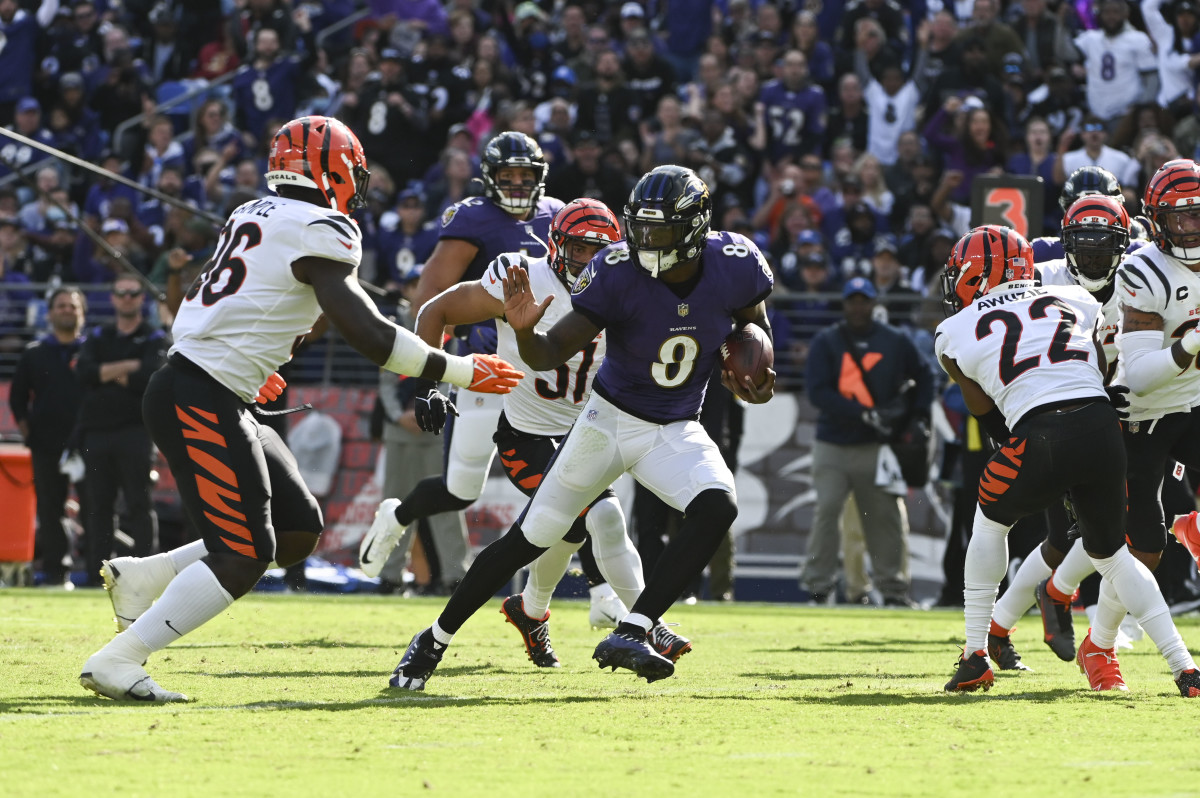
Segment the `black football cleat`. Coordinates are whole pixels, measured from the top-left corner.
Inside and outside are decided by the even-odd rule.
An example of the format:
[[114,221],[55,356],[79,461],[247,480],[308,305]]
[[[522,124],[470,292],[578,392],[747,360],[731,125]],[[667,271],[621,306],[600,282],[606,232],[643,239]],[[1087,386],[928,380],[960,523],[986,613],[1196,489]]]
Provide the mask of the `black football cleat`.
[[982,651],[975,651],[969,658],[962,654],[957,663],[957,669],[952,679],[945,685],[944,690],[948,692],[967,692],[982,688],[985,692],[994,684],[994,675]]
[[987,650],[989,658],[1002,670],[1032,671],[1032,669],[1022,663],[1021,657],[1013,645],[1009,636],[1002,636],[989,633]]
[[1073,620],[1070,604],[1057,601],[1050,596],[1047,589],[1049,578],[1040,582],[1036,589],[1036,599],[1042,617],[1045,643],[1061,661],[1069,662],[1075,659],[1076,649],[1074,639]]
[[1195,698],[1200,697],[1200,671],[1194,668],[1181,672],[1175,682],[1182,696],[1186,698]]
[[507,598],[502,604],[501,614],[520,632],[529,658],[538,668],[560,668],[560,662],[550,643],[548,629],[549,611],[543,619],[534,619],[524,612],[523,599],[520,593]]
[[674,674],[674,664],[654,650],[643,636],[614,632],[601,641],[594,651],[593,659],[597,661],[600,668],[610,667],[614,671],[619,667],[634,671],[640,677],[646,679],[648,683],[669,677]]
[[389,681],[389,687],[418,691],[423,691],[425,684],[441,660],[446,646],[435,641],[430,627],[414,636]]
[[689,640],[673,632],[666,623],[659,621],[650,631],[647,635],[647,641],[656,652],[673,663],[677,662],[682,656],[692,650],[692,645]]

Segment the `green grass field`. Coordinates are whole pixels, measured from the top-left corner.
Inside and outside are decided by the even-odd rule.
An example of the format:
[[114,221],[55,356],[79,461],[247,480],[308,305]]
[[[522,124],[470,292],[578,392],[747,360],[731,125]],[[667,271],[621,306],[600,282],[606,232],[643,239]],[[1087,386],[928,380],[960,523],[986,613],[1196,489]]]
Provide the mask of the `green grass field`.
[[[557,602],[551,628],[562,670],[535,670],[493,601],[463,629],[424,694],[390,691],[386,680],[412,634],[435,618],[441,601],[367,597],[254,594],[202,629],[151,659],[147,669],[160,683],[196,699],[188,705],[127,705],[95,697],[76,682],[81,664],[111,634],[110,608],[103,592],[0,591],[4,646],[0,668],[0,795],[170,795],[407,796],[411,795],[570,796],[805,794],[814,796],[945,795],[1175,796],[1200,794],[1200,703],[1180,698],[1161,659],[1147,640],[1120,656],[1129,694],[1092,694],[1075,666],[1058,661],[1040,641],[1039,619],[1028,616],[1013,637],[1034,673],[1000,674],[990,694],[944,695],[962,632],[961,613],[821,609],[755,604],[680,606],[671,616],[697,648],[681,660],[676,677],[649,685],[626,672],[599,671],[589,657],[601,634],[588,629],[586,603]],[[1200,641],[1200,621],[1181,621],[1184,638]]]

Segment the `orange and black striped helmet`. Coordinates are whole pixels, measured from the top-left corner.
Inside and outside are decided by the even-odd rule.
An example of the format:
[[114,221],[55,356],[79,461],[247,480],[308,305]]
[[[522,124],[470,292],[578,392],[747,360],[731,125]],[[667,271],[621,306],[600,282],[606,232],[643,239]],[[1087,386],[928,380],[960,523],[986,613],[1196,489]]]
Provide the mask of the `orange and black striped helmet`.
[[1200,263],[1200,220],[1187,225],[1184,218],[1200,216],[1200,166],[1194,160],[1181,158],[1165,162],[1151,178],[1146,188],[1143,201],[1143,210],[1149,225],[1150,238],[1161,250],[1188,265]]
[[1032,285],[1035,278],[1033,249],[1024,237],[1011,228],[994,225],[984,225],[974,229],[960,239],[953,249],[942,276],[944,309],[949,317],[1002,283],[1027,282]]
[[287,185],[317,189],[326,196],[331,208],[347,213],[364,206],[370,176],[364,151],[355,134],[340,120],[322,116],[307,116],[295,119],[281,127],[274,137],[268,159],[267,184],[272,189]]
[[1100,291],[1110,284],[1129,243],[1131,221],[1122,199],[1103,195],[1093,194],[1082,196],[1070,205],[1063,218],[1061,238],[1069,272],[1080,286],[1093,293]]
[[616,217],[606,205],[594,199],[580,198],[567,203],[555,216],[551,224],[547,258],[550,265],[559,278],[569,289],[588,262],[572,260],[568,249],[571,242],[598,244],[602,247],[620,240],[622,236]]

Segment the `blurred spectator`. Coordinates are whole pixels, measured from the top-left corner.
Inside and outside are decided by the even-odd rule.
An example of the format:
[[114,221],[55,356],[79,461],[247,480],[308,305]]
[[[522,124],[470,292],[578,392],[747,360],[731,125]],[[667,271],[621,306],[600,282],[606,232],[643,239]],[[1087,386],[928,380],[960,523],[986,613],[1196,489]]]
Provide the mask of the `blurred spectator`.
[[99,574],[102,561],[114,555],[114,524],[118,492],[124,497],[124,519],[120,528],[133,540],[133,556],[149,556],[157,547],[157,519],[150,494],[154,449],[141,415],[142,397],[151,374],[164,364],[171,340],[164,330],[152,327],[142,316],[142,283],[128,276],[116,277],[111,294],[116,311],[115,322],[91,329],[80,350],[75,372],[85,389],[79,415],[79,447],[85,463],[87,562],[88,586],[103,586]]
[[714,202],[721,201],[730,193],[742,201],[748,200],[748,195],[752,185],[752,162],[748,150],[740,144],[732,126],[727,124],[724,117],[718,110],[711,108],[703,112],[700,123],[700,137],[693,146],[703,146],[704,159],[700,167],[714,197]]
[[151,117],[147,122],[147,140],[142,156],[138,173],[138,181],[143,185],[152,187],[157,185],[163,168],[172,167],[182,172],[185,167],[185,152],[182,144],[174,139],[174,127],[170,119],[162,115]]
[[183,143],[185,168],[185,172],[199,171],[195,163],[197,155],[201,150],[210,149],[221,155],[228,162],[233,162],[245,152],[245,146],[240,134],[230,121],[228,107],[222,100],[210,99],[200,104],[195,114],[192,124],[192,137]]
[[840,28],[840,41],[842,50],[849,52],[855,50],[860,20],[868,19],[878,24],[886,39],[901,50],[907,38],[903,9],[895,0],[853,0],[846,7]]
[[878,158],[869,152],[859,156],[855,163],[853,173],[858,179],[862,187],[862,198],[878,215],[887,216],[891,214],[895,199],[884,179],[882,167]]
[[912,204],[908,210],[904,236],[900,240],[897,250],[897,256],[902,266],[910,273],[926,261],[936,226],[936,221],[932,208],[926,204]]
[[[825,329],[812,340],[807,364],[806,389],[818,415],[812,455],[816,507],[801,579],[802,585],[819,604],[831,598],[837,581],[839,540],[838,518],[851,491],[856,499],[871,560],[874,581],[889,606],[913,606],[909,597],[908,526],[900,496],[892,484],[877,484],[878,462],[890,452],[885,445],[910,413],[929,415],[933,397],[933,374],[907,337],[892,327],[872,320],[877,291],[867,279],[853,279],[843,287],[843,321]],[[902,386],[913,382],[909,397],[902,390]]]
[[1023,42],[1026,68],[1029,78],[1041,82],[1050,66],[1074,63],[1079,60],[1080,55],[1071,42],[1069,29],[1060,18],[1048,10],[1046,0],[1023,0],[1020,4],[1013,3],[1010,8],[1015,12],[1014,29]]
[[692,80],[696,73],[699,58],[713,29],[712,14],[715,4],[714,0],[673,0],[662,22],[666,37],[664,55],[675,68],[676,78],[679,83],[685,83]]
[[621,211],[632,187],[626,176],[602,160],[602,149],[595,136],[585,129],[577,134],[572,153],[572,161],[551,177],[547,184],[547,195],[555,197],[567,196],[597,198],[616,213]]
[[440,216],[444,210],[470,195],[470,185],[474,170],[469,156],[459,149],[447,148],[442,155],[443,171],[441,177],[428,187],[429,198],[427,206],[432,210],[432,216]]
[[962,172],[963,179],[950,195],[955,203],[965,204],[969,202],[971,184],[976,176],[987,173],[999,173],[1002,169],[1007,150],[1007,133],[977,98],[969,98],[966,102],[951,96],[931,118],[925,128],[924,134],[931,147],[942,154],[944,169]]
[[844,211],[844,226],[834,232],[830,249],[830,259],[840,279],[847,280],[856,276],[870,276],[872,271],[872,258],[877,235],[880,231],[875,212],[864,202],[860,201],[846,207]]
[[1074,44],[1082,54],[1087,73],[1087,100],[1089,112],[1111,127],[1139,99],[1153,100],[1157,89],[1157,65],[1152,42],[1146,34],[1133,28],[1128,21],[1129,10],[1126,0],[1100,0],[1097,5],[1100,28],[1084,31],[1075,37]]
[[38,57],[38,47],[42,29],[50,28],[58,12],[59,0],[42,0],[35,13],[31,13],[21,8],[16,0],[0,0],[0,32],[4,45],[0,50],[0,125],[11,124],[18,100],[31,94],[33,87],[33,77]]
[[956,39],[958,32],[958,24],[952,12],[945,9],[936,12],[927,20],[918,25],[916,34],[918,46],[916,59],[912,71],[912,79],[922,95],[928,97],[935,82],[943,72],[960,60],[960,50]]
[[[153,103],[149,85],[145,79],[143,71],[144,65],[135,61],[127,31],[118,25],[110,25],[104,33],[104,64],[97,69],[98,83],[90,97],[90,106],[99,114],[102,127],[111,134],[120,123],[147,110],[146,101]],[[131,158],[135,153],[140,156],[140,142],[113,141],[113,146],[121,150],[125,157]]]
[[[255,33],[253,58],[239,69],[237,75],[230,84],[238,113],[239,129],[259,142],[274,132],[267,129],[268,120],[274,118],[286,120],[291,119],[296,109],[298,82],[315,58],[315,48],[310,47],[304,59],[282,48],[278,32],[273,27],[262,27]],[[311,35],[311,28],[304,33]],[[252,0],[252,4],[261,0]]]
[[811,11],[806,9],[801,11],[795,16],[792,26],[792,35],[795,48],[803,54],[807,61],[808,73],[813,81],[827,91],[832,90],[835,71],[834,56],[830,44],[820,39],[816,15]]
[[381,54],[377,77],[367,82],[357,94],[343,99],[344,120],[356,132],[371,163],[381,163],[396,181],[402,184],[421,176],[422,166],[419,157],[423,152],[418,146],[397,146],[397,142],[414,142],[422,138],[428,131],[431,98],[428,91],[418,91],[408,82],[402,57],[396,49],[385,49]]
[[1025,150],[1014,154],[1007,161],[1006,172],[1017,175],[1035,176],[1042,178],[1043,198],[1043,231],[1049,233],[1057,230],[1061,219],[1058,198],[1061,184],[1054,174],[1059,158],[1056,152],[1051,149],[1051,138],[1049,126],[1044,119],[1037,117],[1029,119],[1025,129]]
[[833,146],[839,139],[845,139],[850,142],[856,154],[865,151],[868,145],[869,117],[861,81],[858,76],[852,73],[846,73],[838,80],[838,103],[830,108],[824,137],[826,158],[831,156]]
[[868,149],[883,165],[891,165],[898,157],[897,143],[901,134],[915,128],[919,94],[915,84],[905,80],[904,73],[899,64],[894,63],[883,66],[878,81],[870,79],[863,94],[869,111],[868,132]]
[[1076,129],[1081,124],[1085,111],[1085,99],[1069,72],[1061,66],[1050,67],[1047,73],[1048,80],[1044,91],[1040,89],[1036,92],[1038,96],[1032,107],[1032,115],[1044,118],[1049,126],[1052,137],[1056,139],[1066,131]]
[[88,75],[95,72],[100,66],[103,53],[103,39],[100,33],[99,18],[95,5],[91,0],[78,0],[68,11],[71,23],[57,34],[55,42],[52,47],[52,53],[57,62],[59,75],[73,72]]
[[907,283],[907,275],[899,259],[895,237],[889,234],[877,236],[872,257],[872,281],[881,302],[886,311],[886,322],[893,326],[907,326],[911,325],[919,294],[911,289]]
[[[37,100],[32,97],[25,97],[15,104],[15,123],[6,127],[15,132],[44,144],[54,146],[54,136],[42,124],[41,106]],[[49,159],[48,155],[28,145],[4,137],[0,150],[0,178],[9,175],[14,169],[18,169]]]
[[72,365],[78,355],[83,340],[81,334],[86,313],[86,301],[81,291],[73,287],[55,289],[49,296],[47,318],[50,330],[21,352],[10,388],[9,405],[25,444],[31,451],[38,520],[34,558],[40,561],[45,584],[54,586],[64,584],[70,537],[66,523],[66,506],[70,482],[59,466],[78,415],[81,394]]
[[275,34],[275,41],[279,48],[289,52],[295,50],[297,35],[297,26],[289,12],[289,4],[281,0],[242,0],[238,5],[239,10],[228,17],[228,25],[233,43],[239,57],[244,61],[248,61],[250,57],[260,52],[258,33],[263,30],[272,30]]
[[996,76],[1000,70],[993,71],[988,68],[985,45],[978,36],[971,35],[961,39],[961,59],[959,65],[948,64],[933,81],[923,99],[927,119],[934,109],[943,106],[950,97],[959,98],[971,94],[982,97],[987,107],[1000,111],[1005,109],[1007,100],[1002,84]]
[[241,59],[231,31],[228,25],[221,25],[219,34],[217,38],[204,44],[199,50],[196,59],[196,64],[192,77],[211,81],[237,69],[241,63]]
[[[576,76],[571,68],[564,65],[556,68],[551,77],[548,92],[548,98],[533,110],[538,129],[549,129],[561,136],[570,132],[574,129],[577,114],[576,93]],[[565,109],[567,114],[563,120],[552,120],[552,114],[555,109]]]
[[986,53],[987,65],[990,71],[997,73],[1002,70],[1004,56],[1010,53],[1018,53],[1024,55],[1025,48],[1022,40],[1011,27],[999,20],[999,0],[974,0],[970,24],[962,35],[974,37],[982,42]]
[[1174,20],[1169,24],[1162,13],[1163,0],[1141,0],[1140,9],[1149,35],[1154,43],[1158,64],[1159,86],[1157,96],[1158,106],[1165,108],[1173,108],[1178,116],[1184,116],[1191,112],[1191,101],[1194,97],[1195,70],[1200,66],[1200,22],[1196,0],[1177,0],[1169,5]]
[[411,184],[398,194],[395,210],[384,214],[380,220],[377,261],[378,277],[389,291],[398,290],[407,282],[419,275],[421,268],[437,243],[438,237],[438,224],[434,221],[426,221],[425,212],[426,198],[419,184]]
[[57,103],[50,110],[50,128],[54,138],[54,146],[83,159],[93,161],[100,155],[109,138],[101,127],[99,114],[85,104],[85,82],[83,76],[77,72],[70,72],[62,75],[58,83],[59,94]]
[[1069,147],[1077,141],[1074,131],[1067,131],[1060,137],[1058,149],[1059,157],[1055,165],[1055,182],[1060,185],[1077,169],[1090,165],[1103,167],[1116,176],[1124,191],[1128,192],[1130,201],[1136,201],[1140,194],[1137,183],[1139,167],[1137,161],[1125,153],[1107,146],[1108,133],[1102,120],[1093,114],[1084,119],[1078,138],[1081,139],[1082,147],[1073,150]]
[[765,132],[765,139],[757,139],[754,146],[764,149],[767,159],[777,167],[784,159],[795,163],[802,154],[820,151],[824,132],[826,108],[824,90],[810,83],[807,60],[799,50],[790,50],[783,57],[780,78],[766,83],[761,90],[755,109],[759,130]]
[[180,272],[190,267],[201,267],[213,254],[217,235],[211,223],[198,216],[187,216],[187,212],[179,210],[185,217],[172,243],[172,248],[163,252],[156,261],[149,275],[152,282],[165,288],[172,272]]
[[862,80],[867,76],[879,77],[885,64],[898,63],[901,58],[901,52],[889,45],[885,37],[884,29],[877,20],[864,18],[856,22],[856,46],[852,54],[846,54],[841,61],[843,70],[853,70]]
[[652,109],[656,109],[660,99],[666,95],[674,92],[676,82],[675,73],[669,62],[656,53],[649,31],[637,28],[626,40],[627,55],[622,65],[622,69],[626,80],[626,84],[632,93],[632,105],[634,109],[640,109],[640,116],[648,116]]
[[22,287],[30,283],[29,275],[19,269],[31,267],[30,260],[25,250],[26,244],[15,219],[8,217],[0,217],[0,352],[9,355],[19,352],[27,343],[28,309],[35,296],[34,292]]
[[178,38],[181,9],[172,7],[170,0],[160,0],[150,12],[149,17],[153,32],[150,38],[143,42],[140,57],[147,65],[151,82],[157,84],[167,81],[177,81],[187,77],[192,73],[195,48],[189,43]]
[[639,129],[642,142],[642,160],[640,168],[643,173],[660,164],[682,163],[691,144],[700,136],[695,129],[682,125],[681,103],[673,94],[661,98],[658,102],[656,114],[640,124]]

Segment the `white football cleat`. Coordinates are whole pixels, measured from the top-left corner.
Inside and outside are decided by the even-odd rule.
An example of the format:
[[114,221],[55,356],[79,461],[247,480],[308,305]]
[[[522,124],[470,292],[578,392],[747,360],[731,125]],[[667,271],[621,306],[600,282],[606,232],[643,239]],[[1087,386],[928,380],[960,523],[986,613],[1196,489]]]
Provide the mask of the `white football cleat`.
[[159,557],[149,558],[122,557],[103,561],[100,571],[106,591],[112,604],[118,632],[124,631],[148,609],[162,592],[175,574],[167,562]]
[[591,588],[589,619],[591,627],[597,630],[613,628],[630,612],[609,585],[605,583]]
[[147,673],[142,666],[134,662],[122,659],[102,649],[87,660],[79,677],[81,686],[102,696],[121,701],[131,701],[165,703],[172,702],[186,702],[190,700],[186,695],[166,690],[157,684]]
[[378,577],[388,559],[402,537],[404,529],[395,518],[395,511],[401,504],[400,499],[390,498],[381,502],[370,527],[360,543],[360,569],[369,577]]

